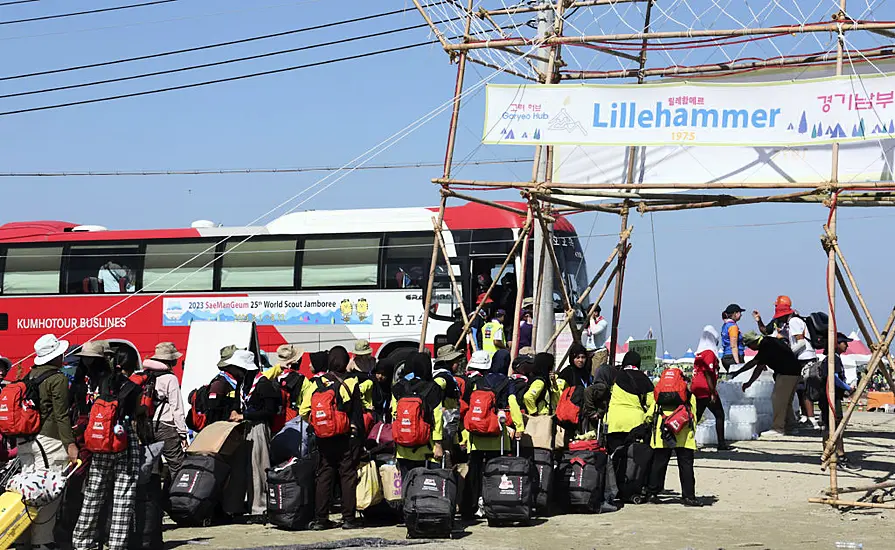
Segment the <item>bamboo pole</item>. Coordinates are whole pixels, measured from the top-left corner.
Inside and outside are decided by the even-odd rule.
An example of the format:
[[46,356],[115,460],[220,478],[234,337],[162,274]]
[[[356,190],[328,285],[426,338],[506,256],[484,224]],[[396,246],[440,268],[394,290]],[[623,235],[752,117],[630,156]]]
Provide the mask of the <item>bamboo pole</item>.
[[[418,0],[412,0],[417,10],[422,16],[445,50],[448,51],[450,44],[434,23]],[[467,38],[469,33],[468,29],[469,25],[468,24],[466,33]]]
[[807,500],[811,503],[817,503],[838,506],[859,507],[868,508],[891,509],[895,509],[895,504],[878,503],[874,503],[855,501],[848,501],[830,498],[810,498]]
[[[519,274],[517,272],[517,287],[516,298],[514,306],[514,335],[511,348],[511,361],[517,357],[519,348],[519,330],[524,293],[526,273],[528,265],[528,253],[531,240],[531,235],[526,233],[522,248]],[[530,227],[533,214],[531,202],[528,202],[528,213],[526,219],[526,225]]]
[[464,200],[477,203],[512,213],[522,217],[526,217],[526,212],[510,206],[500,203],[457,192],[452,190],[445,190],[444,194]]
[[[895,322],[895,306],[893,309],[883,329],[882,333],[885,337],[881,345],[874,350],[869,363],[866,376],[860,381],[855,393],[858,396],[862,395],[881,362],[883,351],[889,348],[895,335],[895,330],[891,330]],[[848,423],[857,406],[858,400],[856,399],[850,402],[849,406],[843,415],[843,419],[839,424],[835,432],[826,443],[824,451],[822,455],[822,467],[825,468],[836,446],[836,441],[841,437],[845,427]]]
[[532,225],[527,221],[520,232],[519,237],[515,240],[514,244],[501,266],[497,274],[493,279],[491,284],[480,301],[469,319],[467,319],[462,331],[460,337],[454,345],[458,347],[465,337],[475,317],[481,310],[484,304],[490,297],[493,290],[503,274],[507,266],[512,259],[519,246],[527,235]]
[[[818,53],[800,56],[752,61],[736,61],[690,66],[678,66],[663,68],[646,69],[641,73],[646,77],[657,77],[678,76],[761,69],[785,68],[792,66],[819,65],[828,64],[835,61],[836,55],[828,52],[818,52]],[[613,71],[569,71],[561,73],[560,78],[564,80],[586,80],[628,78],[636,78],[640,72],[636,69],[624,69]],[[854,51],[855,55],[860,55],[861,59],[888,58],[895,55],[895,49],[885,48],[876,51]]]
[[[447,195],[443,193],[436,224],[436,228],[433,244],[424,305],[424,313],[421,325],[421,334],[418,349],[419,353],[425,351],[426,345],[426,338],[428,327],[428,321],[431,311],[432,297],[434,285],[434,276],[438,260],[440,235],[439,235],[443,222],[446,207]],[[445,258],[449,265],[450,267],[449,259]]]
[[613,303],[613,314],[610,331],[610,347],[608,357],[608,365],[614,365],[618,343],[618,332],[620,320],[622,295],[625,272],[626,262],[629,249],[628,242],[630,233],[626,233],[628,221],[629,209],[626,205],[623,209],[621,215],[621,229],[620,234],[623,246],[616,265],[617,276],[615,286],[615,291]]
[[532,82],[539,82],[539,80],[530,76],[508,68],[504,67],[499,67],[493,64],[471,57],[469,57],[467,61],[483,66],[487,68],[504,72],[522,79],[528,80]]
[[[594,315],[596,308],[600,303],[604,297],[610,286],[619,272],[617,263],[613,268],[608,277],[607,280],[596,301],[594,301],[585,317],[585,323],[589,323],[591,317]],[[568,359],[569,349],[567,349],[560,361],[556,363],[557,367],[561,365]]]
[[596,211],[616,214],[620,213],[618,209],[609,208],[604,205],[600,205],[592,203],[577,203],[573,201],[562,199],[553,195],[537,191],[531,191],[532,195],[537,197],[546,202],[553,204],[557,204],[574,207],[579,210]]
[[[849,487],[839,488],[839,493],[842,494],[847,493],[870,492],[877,490],[895,487],[895,481],[888,481],[867,486],[859,487]],[[826,495],[830,493],[825,490]]]
[[[618,255],[621,247],[621,241],[613,250],[609,257],[592,280],[589,286],[582,292],[580,298],[575,302],[578,306],[582,305],[599,279],[612,263],[613,259]],[[567,316],[565,320],[557,327],[552,336],[550,342],[551,347],[561,333],[569,323],[571,318]],[[590,317],[597,306],[593,305],[589,309],[589,313],[585,317],[583,326],[587,326]],[[617,270],[617,266],[613,271],[613,277]],[[602,299],[602,291],[599,299]],[[599,300],[594,303],[598,304]]]
[[[641,190],[671,190],[740,189],[813,189],[819,192],[823,191],[873,188],[891,188],[893,184],[889,181],[875,181],[855,183],[833,183],[826,181],[817,182],[719,182],[697,183],[638,183],[634,184],[620,183],[574,183],[552,182],[549,187],[552,193],[560,193],[567,189],[622,190],[626,189]],[[468,186],[532,189],[537,186],[531,182],[520,182],[493,180],[474,180],[443,178],[432,178],[432,182],[440,185],[444,184]]]
[[453,293],[458,302],[460,310],[464,320],[468,319],[467,314],[462,295],[462,291],[460,286],[457,282],[453,270],[453,265],[450,259],[443,236],[443,229],[433,216],[432,220],[434,229],[436,233],[441,252],[445,259]]
[[[554,270],[560,280],[560,285],[561,295],[567,315],[572,311],[572,304],[566,286],[564,278],[563,280],[561,269],[553,242],[551,241],[546,244],[546,245]],[[539,215],[538,218],[545,236],[549,234],[546,221]],[[576,331],[572,330],[574,334]],[[537,211],[540,213],[540,209]]]
[[[838,446],[838,438],[835,437],[837,425],[835,402],[835,362],[837,342],[837,336],[835,310],[835,298],[836,288],[835,284],[836,258],[835,253],[831,246],[828,251],[827,280],[828,306],[827,365],[826,397],[827,396],[829,441],[835,450]],[[838,496],[838,471],[836,465],[839,457],[834,451],[830,457],[830,495],[835,500]],[[827,232],[835,236],[837,216],[836,205],[837,196],[834,191],[830,206],[830,215],[828,224],[826,228]],[[834,151],[833,177],[836,177],[838,150]]]
[[[685,31],[669,31],[641,33],[627,33],[596,35],[566,36],[554,36],[543,41],[544,46],[590,43],[593,42],[656,39],[757,36],[764,35],[781,35],[805,33],[817,33],[838,32],[840,23],[820,23],[808,25],[786,25],[775,27],[765,27],[730,29],[692,29]],[[459,44],[450,44],[444,48],[448,51],[460,51],[491,48],[497,46],[531,46],[542,42],[531,38],[521,37],[517,38],[497,39]],[[895,22],[871,22],[861,23],[855,22],[845,25],[849,31],[895,29]]]
[[639,210],[643,213],[649,212],[672,211],[741,205],[781,202],[821,202],[820,198],[814,201],[806,200],[817,193],[813,190],[800,191],[783,195],[775,196],[745,197],[736,197],[724,196],[718,200],[711,201],[652,206],[648,203],[640,203]]
[[[540,11],[538,6],[534,5],[526,5],[516,7],[490,10],[480,10],[480,18],[483,14],[492,15],[512,15],[524,13],[530,13]],[[580,1],[567,2],[567,9],[583,7],[588,7],[604,5],[612,5],[625,3],[643,2],[647,0],[578,0]]]

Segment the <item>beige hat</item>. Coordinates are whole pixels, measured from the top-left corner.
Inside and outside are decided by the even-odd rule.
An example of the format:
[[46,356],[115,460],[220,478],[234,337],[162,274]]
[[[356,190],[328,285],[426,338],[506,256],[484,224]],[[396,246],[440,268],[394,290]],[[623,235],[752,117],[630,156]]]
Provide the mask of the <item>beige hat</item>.
[[532,355],[532,356],[536,354],[534,348],[530,346],[526,346],[521,348],[518,350],[518,355]]
[[365,339],[360,339],[355,342],[354,351],[354,355],[359,356],[372,354],[372,349],[369,341]]
[[96,341],[89,341],[83,344],[80,350],[74,355],[81,357],[90,357],[103,358],[107,354],[111,353],[111,349],[107,341],[103,340],[98,340]]
[[533,298],[529,297],[525,297],[527,298],[524,298],[521,305],[523,309],[533,307]]
[[219,369],[228,365],[227,361],[232,357],[235,351],[240,349],[235,345],[229,345],[221,348],[220,353],[220,359],[217,365]]
[[171,342],[162,342],[156,345],[155,352],[151,359],[165,361],[175,361],[181,358],[183,354],[177,350],[176,346]]
[[282,365],[290,365],[300,361],[304,353],[304,349],[290,344],[283,344],[277,348],[277,360]]
[[445,362],[452,361],[458,358],[463,356],[463,352],[457,351],[455,347],[451,345],[444,345],[438,348],[435,361],[438,362]]

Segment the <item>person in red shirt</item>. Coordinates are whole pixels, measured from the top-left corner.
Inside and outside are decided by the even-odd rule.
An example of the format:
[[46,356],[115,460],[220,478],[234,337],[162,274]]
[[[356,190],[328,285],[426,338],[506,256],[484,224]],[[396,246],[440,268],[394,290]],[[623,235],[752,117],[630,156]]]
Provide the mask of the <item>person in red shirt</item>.
[[693,379],[691,383],[691,391],[696,398],[697,412],[697,422],[700,421],[706,409],[710,410],[714,416],[719,450],[726,450],[730,449],[725,440],[725,416],[721,400],[717,390],[717,383],[720,364],[718,353],[720,337],[716,329],[710,325],[705,326],[696,351]]

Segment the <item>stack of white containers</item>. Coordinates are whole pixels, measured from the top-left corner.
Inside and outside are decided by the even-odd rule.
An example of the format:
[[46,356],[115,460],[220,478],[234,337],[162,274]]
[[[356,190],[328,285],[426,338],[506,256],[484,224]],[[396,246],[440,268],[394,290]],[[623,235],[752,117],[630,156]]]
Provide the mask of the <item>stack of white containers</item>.
[[[717,388],[725,415],[725,438],[730,441],[739,441],[755,439],[763,431],[770,429],[772,422],[772,407],[771,396],[774,386],[773,378],[766,372],[744,393],[741,386],[751,373],[747,373],[731,381],[722,381],[718,383]],[[697,427],[696,436],[697,446],[703,446],[717,444],[714,416],[707,410],[702,421]]]

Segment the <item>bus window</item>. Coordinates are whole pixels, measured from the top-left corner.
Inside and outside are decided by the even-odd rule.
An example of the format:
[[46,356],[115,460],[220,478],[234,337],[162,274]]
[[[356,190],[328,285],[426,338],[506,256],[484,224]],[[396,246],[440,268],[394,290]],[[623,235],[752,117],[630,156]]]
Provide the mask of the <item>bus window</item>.
[[384,266],[383,275],[384,287],[388,289],[421,288],[426,287],[426,280],[430,266],[434,234],[427,236],[403,237],[388,237],[384,257]]
[[68,261],[64,276],[64,289],[67,294],[97,293],[130,293],[135,291],[136,274],[141,258],[139,245],[93,246],[71,246],[68,255]]
[[237,241],[228,243],[222,260],[221,277],[221,289],[274,288],[294,288],[294,273],[296,241],[292,240],[254,240],[243,242]]
[[59,282],[62,247],[36,247],[34,248],[9,248],[6,253],[2,287],[2,294],[59,294]]
[[380,237],[356,237],[352,238],[305,238],[301,264],[301,288],[354,287],[375,287],[378,282],[377,278]]
[[143,290],[151,292],[180,291],[209,291],[213,289],[215,242],[193,242],[191,243],[177,243],[147,244],[144,262],[143,281]]

